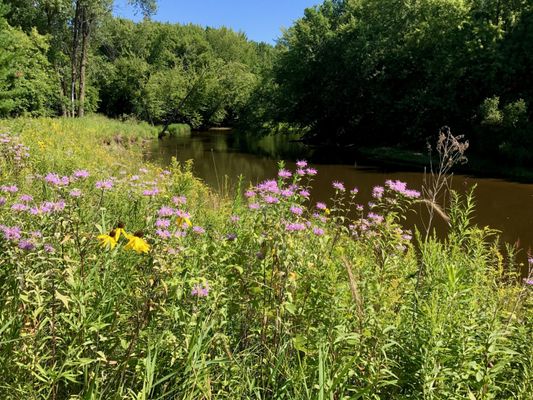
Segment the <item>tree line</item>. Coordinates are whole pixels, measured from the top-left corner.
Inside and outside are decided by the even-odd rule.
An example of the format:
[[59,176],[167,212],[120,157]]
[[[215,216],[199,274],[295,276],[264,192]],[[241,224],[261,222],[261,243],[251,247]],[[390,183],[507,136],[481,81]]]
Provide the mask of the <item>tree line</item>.
[[192,25],[166,24],[149,20],[156,7],[156,0],[131,0],[146,19],[138,23],[112,16],[112,0],[0,0],[0,116],[14,116],[22,114],[80,116],[87,112],[99,112],[112,117],[132,117],[163,125],[173,122],[184,122],[195,128],[226,124],[258,132],[272,132],[282,127],[301,132],[305,140],[319,144],[367,146],[399,146],[418,148],[444,124],[470,138],[473,152],[512,164],[533,165],[533,124],[533,0],[325,0],[321,5],[306,9],[304,15],[283,33],[275,46],[248,40],[245,35],[225,28],[215,29]]
[[184,122],[195,128],[220,124],[235,124],[241,109],[254,89],[265,64],[269,64],[273,56],[273,46],[248,40],[245,35],[226,28],[214,29],[190,24],[184,25],[153,22],[149,18],[157,6],[153,0],[131,1],[146,17],[142,22],[138,23],[112,16],[113,2],[108,0],[89,1],[85,0],[4,0],[0,5],[0,48],[4,49],[0,55],[0,116],[5,117],[27,114],[36,116],[43,115],[83,116],[87,112],[99,112],[112,117],[133,117],[157,124]]

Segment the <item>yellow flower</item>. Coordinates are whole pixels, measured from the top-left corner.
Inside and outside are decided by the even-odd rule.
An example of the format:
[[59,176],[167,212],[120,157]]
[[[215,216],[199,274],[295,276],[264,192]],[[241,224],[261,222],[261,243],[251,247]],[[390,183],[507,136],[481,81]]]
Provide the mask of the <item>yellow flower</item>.
[[141,237],[143,233],[137,232],[133,235],[131,235],[125,234],[125,235],[129,240],[129,242],[123,247],[127,250],[131,249],[138,253],[138,254],[143,253],[147,253],[150,249],[150,247],[148,243]]
[[324,210],[324,212],[327,216],[328,215],[332,212],[327,208]]
[[117,239],[118,237],[115,230],[114,230],[107,234],[102,234],[97,236],[97,240],[99,240],[101,246],[104,247],[111,249],[115,249],[114,248],[117,244]]
[[184,224],[186,224],[190,227],[192,227],[192,224],[189,218],[185,216],[181,216],[177,218],[176,222],[179,227],[183,227]]

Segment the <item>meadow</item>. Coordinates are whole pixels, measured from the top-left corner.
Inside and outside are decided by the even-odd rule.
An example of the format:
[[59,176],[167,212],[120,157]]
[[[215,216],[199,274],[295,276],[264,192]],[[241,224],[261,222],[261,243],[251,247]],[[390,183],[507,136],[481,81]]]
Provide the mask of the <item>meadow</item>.
[[231,194],[215,194],[191,173],[191,165],[172,164],[166,169],[142,162],[143,142],[158,135],[148,124],[123,123],[96,116],[77,119],[22,118],[0,122],[0,399],[520,399],[529,400],[533,391],[533,278],[521,276],[514,249],[499,242],[495,230],[477,227],[470,222],[475,209],[475,196],[448,192],[450,207],[436,210],[450,220],[447,237],[439,238],[431,231],[406,231],[401,222],[416,202],[425,201],[430,189],[419,192],[399,181],[387,181],[373,189],[374,201],[370,204],[358,204],[357,189],[332,181],[335,195],[328,203],[314,203],[309,195],[317,172],[301,159],[296,170],[288,171],[281,162],[278,175],[252,188],[242,184]]

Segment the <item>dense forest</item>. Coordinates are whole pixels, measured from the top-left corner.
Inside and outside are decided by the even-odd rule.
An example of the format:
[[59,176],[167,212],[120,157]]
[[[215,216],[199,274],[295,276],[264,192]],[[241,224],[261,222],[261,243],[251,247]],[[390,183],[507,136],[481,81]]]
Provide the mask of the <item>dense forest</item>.
[[3,0],[0,13],[0,70],[0,116],[35,115],[81,116],[86,112],[97,112],[114,117],[132,117],[156,124],[182,122],[197,128],[226,124],[258,132],[271,132],[285,126],[302,132],[306,140],[318,144],[410,147],[418,149],[445,124],[470,138],[474,152],[512,164],[531,165],[533,90],[533,1],[526,0],[326,0],[322,5],[305,10],[305,15],[283,33],[275,46],[248,40],[245,35],[225,28],[218,29],[154,22],[149,19],[157,4],[153,1],[131,1],[146,17],[140,24],[112,16],[112,1]]

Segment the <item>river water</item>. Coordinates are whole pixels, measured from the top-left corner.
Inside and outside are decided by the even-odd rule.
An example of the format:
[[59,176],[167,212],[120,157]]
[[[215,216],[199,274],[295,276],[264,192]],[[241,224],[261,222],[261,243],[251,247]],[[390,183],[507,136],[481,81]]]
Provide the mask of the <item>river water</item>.
[[[193,159],[193,172],[207,184],[217,191],[227,191],[235,188],[238,177],[242,175],[246,184],[255,184],[263,180],[276,177],[279,160],[293,160],[286,162],[286,168],[294,170],[295,165],[294,160],[311,156],[309,149],[298,143],[294,143],[281,136],[262,138],[241,137],[228,131],[211,131],[207,132],[194,132],[189,136],[167,138],[152,143],[146,154],[148,160],[163,166],[168,165],[174,156],[181,164]],[[501,240],[508,243],[515,244],[521,249],[520,260],[525,263],[527,250],[533,250],[533,184],[518,183],[497,179],[479,178],[463,175],[453,175],[452,187],[463,193],[475,185],[476,210],[473,221],[480,226],[488,226],[501,231]],[[318,171],[312,191],[312,201],[326,201],[334,194],[330,183],[334,180],[343,181],[348,188],[358,187],[360,204],[371,201],[371,191],[374,186],[381,185],[388,179],[406,181],[410,188],[420,190],[424,177],[423,171],[418,172],[404,171],[370,165],[311,163]],[[420,226],[427,212],[423,206],[409,214],[408,224]],[[446,228],[441,222],[437,227],[441,232]],[[329,155],[330,159],[335,159],[335,155]]]

